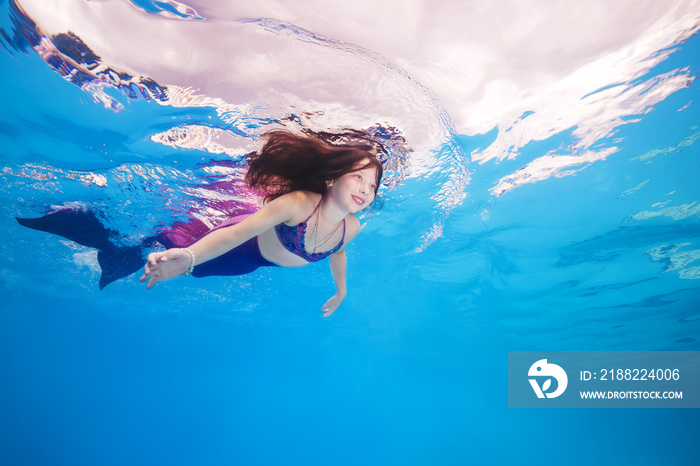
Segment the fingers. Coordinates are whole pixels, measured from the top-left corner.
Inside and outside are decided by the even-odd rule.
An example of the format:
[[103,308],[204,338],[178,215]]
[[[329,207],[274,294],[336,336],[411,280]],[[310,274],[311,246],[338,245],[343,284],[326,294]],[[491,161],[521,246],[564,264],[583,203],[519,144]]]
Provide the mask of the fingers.
[[158,271],[158,262],[162,262],[167,261],[167,257],[158,257],[163,253],[152,253],[147,256],[147,261],[144,267],[144,274],[140,277],[139,281],[142,282],[149,280],[147,284],[147,289],[151,289],[153,285],[157,282],[156,275]]
[[140,277],[139,282],[143,282],[156,275],[157,270],[157,266],[151,266],[150,262],[147,262],[144,267],[144,274]]
[[152,253],[148,256],[146,265],[151,267],[152,268],[156,267],[158,263],[159,262],[166,262],[168,261],[168,257],[164,255],[157,255],[154,253]]
[[145,269],[145,273],[139,278],[140,283],[146,282],[144,281],[149,280],[147,284],[147,289],[149,289],[158,281],[156,277],[156,274],[151,272],[146,265]]
[[148,291],[149,291],[158,280],[155,275],[152,277],[151,277],[146,287]]
[[142,275],[139,280],[142,283],[148,280],[148,282],[146,288],[150,290],[156,282],[160,281],[156,273],[151,273],[147,271],[147,272]]
[[324,318],[329,316],[334,312],[337,307],[332,304],[330,299],[322,308],[322,312],[324,312],[323,316]]
[[152,265],[155,265],[157,258],[157,257],[156,253],[150,253],[147,257],[147,266],[148,264]]

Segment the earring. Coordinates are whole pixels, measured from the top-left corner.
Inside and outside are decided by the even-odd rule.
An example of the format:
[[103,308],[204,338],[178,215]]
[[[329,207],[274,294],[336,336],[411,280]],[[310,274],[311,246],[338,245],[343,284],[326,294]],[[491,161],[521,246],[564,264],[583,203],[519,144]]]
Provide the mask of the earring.
[[333,185],[333,180],[327,180],[326,183],[327,188],[331,188]]

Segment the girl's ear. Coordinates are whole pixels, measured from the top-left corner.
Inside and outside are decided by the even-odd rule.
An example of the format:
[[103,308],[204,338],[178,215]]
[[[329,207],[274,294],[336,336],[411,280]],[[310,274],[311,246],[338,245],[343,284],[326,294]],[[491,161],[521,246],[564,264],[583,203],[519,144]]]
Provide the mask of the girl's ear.
[[331,188],[333,185],[333,180],[327,180],[326,182],[326,186],[327,188]]

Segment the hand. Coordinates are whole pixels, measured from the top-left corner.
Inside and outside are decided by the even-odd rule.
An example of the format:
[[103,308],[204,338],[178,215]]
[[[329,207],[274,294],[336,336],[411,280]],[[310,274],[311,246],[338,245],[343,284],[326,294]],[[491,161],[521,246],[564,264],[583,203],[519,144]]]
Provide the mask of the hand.
[[332,297],[324,304],[322,308],[322,312],[324,312],[323,317],[327,317],[331,315],[340,305],[344,298],[336,294]]
[[144,274],[140,279],[140,283],[148,280],[147,289],[150,289],[153,285],[159,281],[166,280],[184,274],[188,269],[190,265],[191,259],[190,255],[182,249],[167,249],[169,250],[149,254],[144,269]]

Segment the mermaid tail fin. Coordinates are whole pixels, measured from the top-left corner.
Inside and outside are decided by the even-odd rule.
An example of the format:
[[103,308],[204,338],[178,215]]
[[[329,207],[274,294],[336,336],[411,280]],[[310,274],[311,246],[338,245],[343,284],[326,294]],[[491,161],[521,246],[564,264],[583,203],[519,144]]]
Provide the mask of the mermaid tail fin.
[[101,268],[101,275],[99,283],[101,291],[107,285],[119,279],[130,275],[140,269],[144,263],[143,252],[143,245],[124,247],[115,246],[111,239],[118,239],[120,235],[116,231],[106,228],[100,221],[94,213],[88,210],[67,208],[46,215],[38,218],[16,218],[19,224],[36,230],[55,234],[81,245],[98,249],[98,262]]
[[87,210],[67,208],[46,215],[38,218],[15,218],[21,225],[33,229],[58,235],[76,243],[105,252],[109,252],[115,248],[110,240],[110,236],[117,237],[117,233],[105,227],[92,211]]
[[143,247],[140,245],[136,246],[115,248],[111,253],[98,252],[98,261],[102,271],[99,283],[100,290],[104,289],[108,284],[132,274],[144,266],[145,260],[143,257]]

